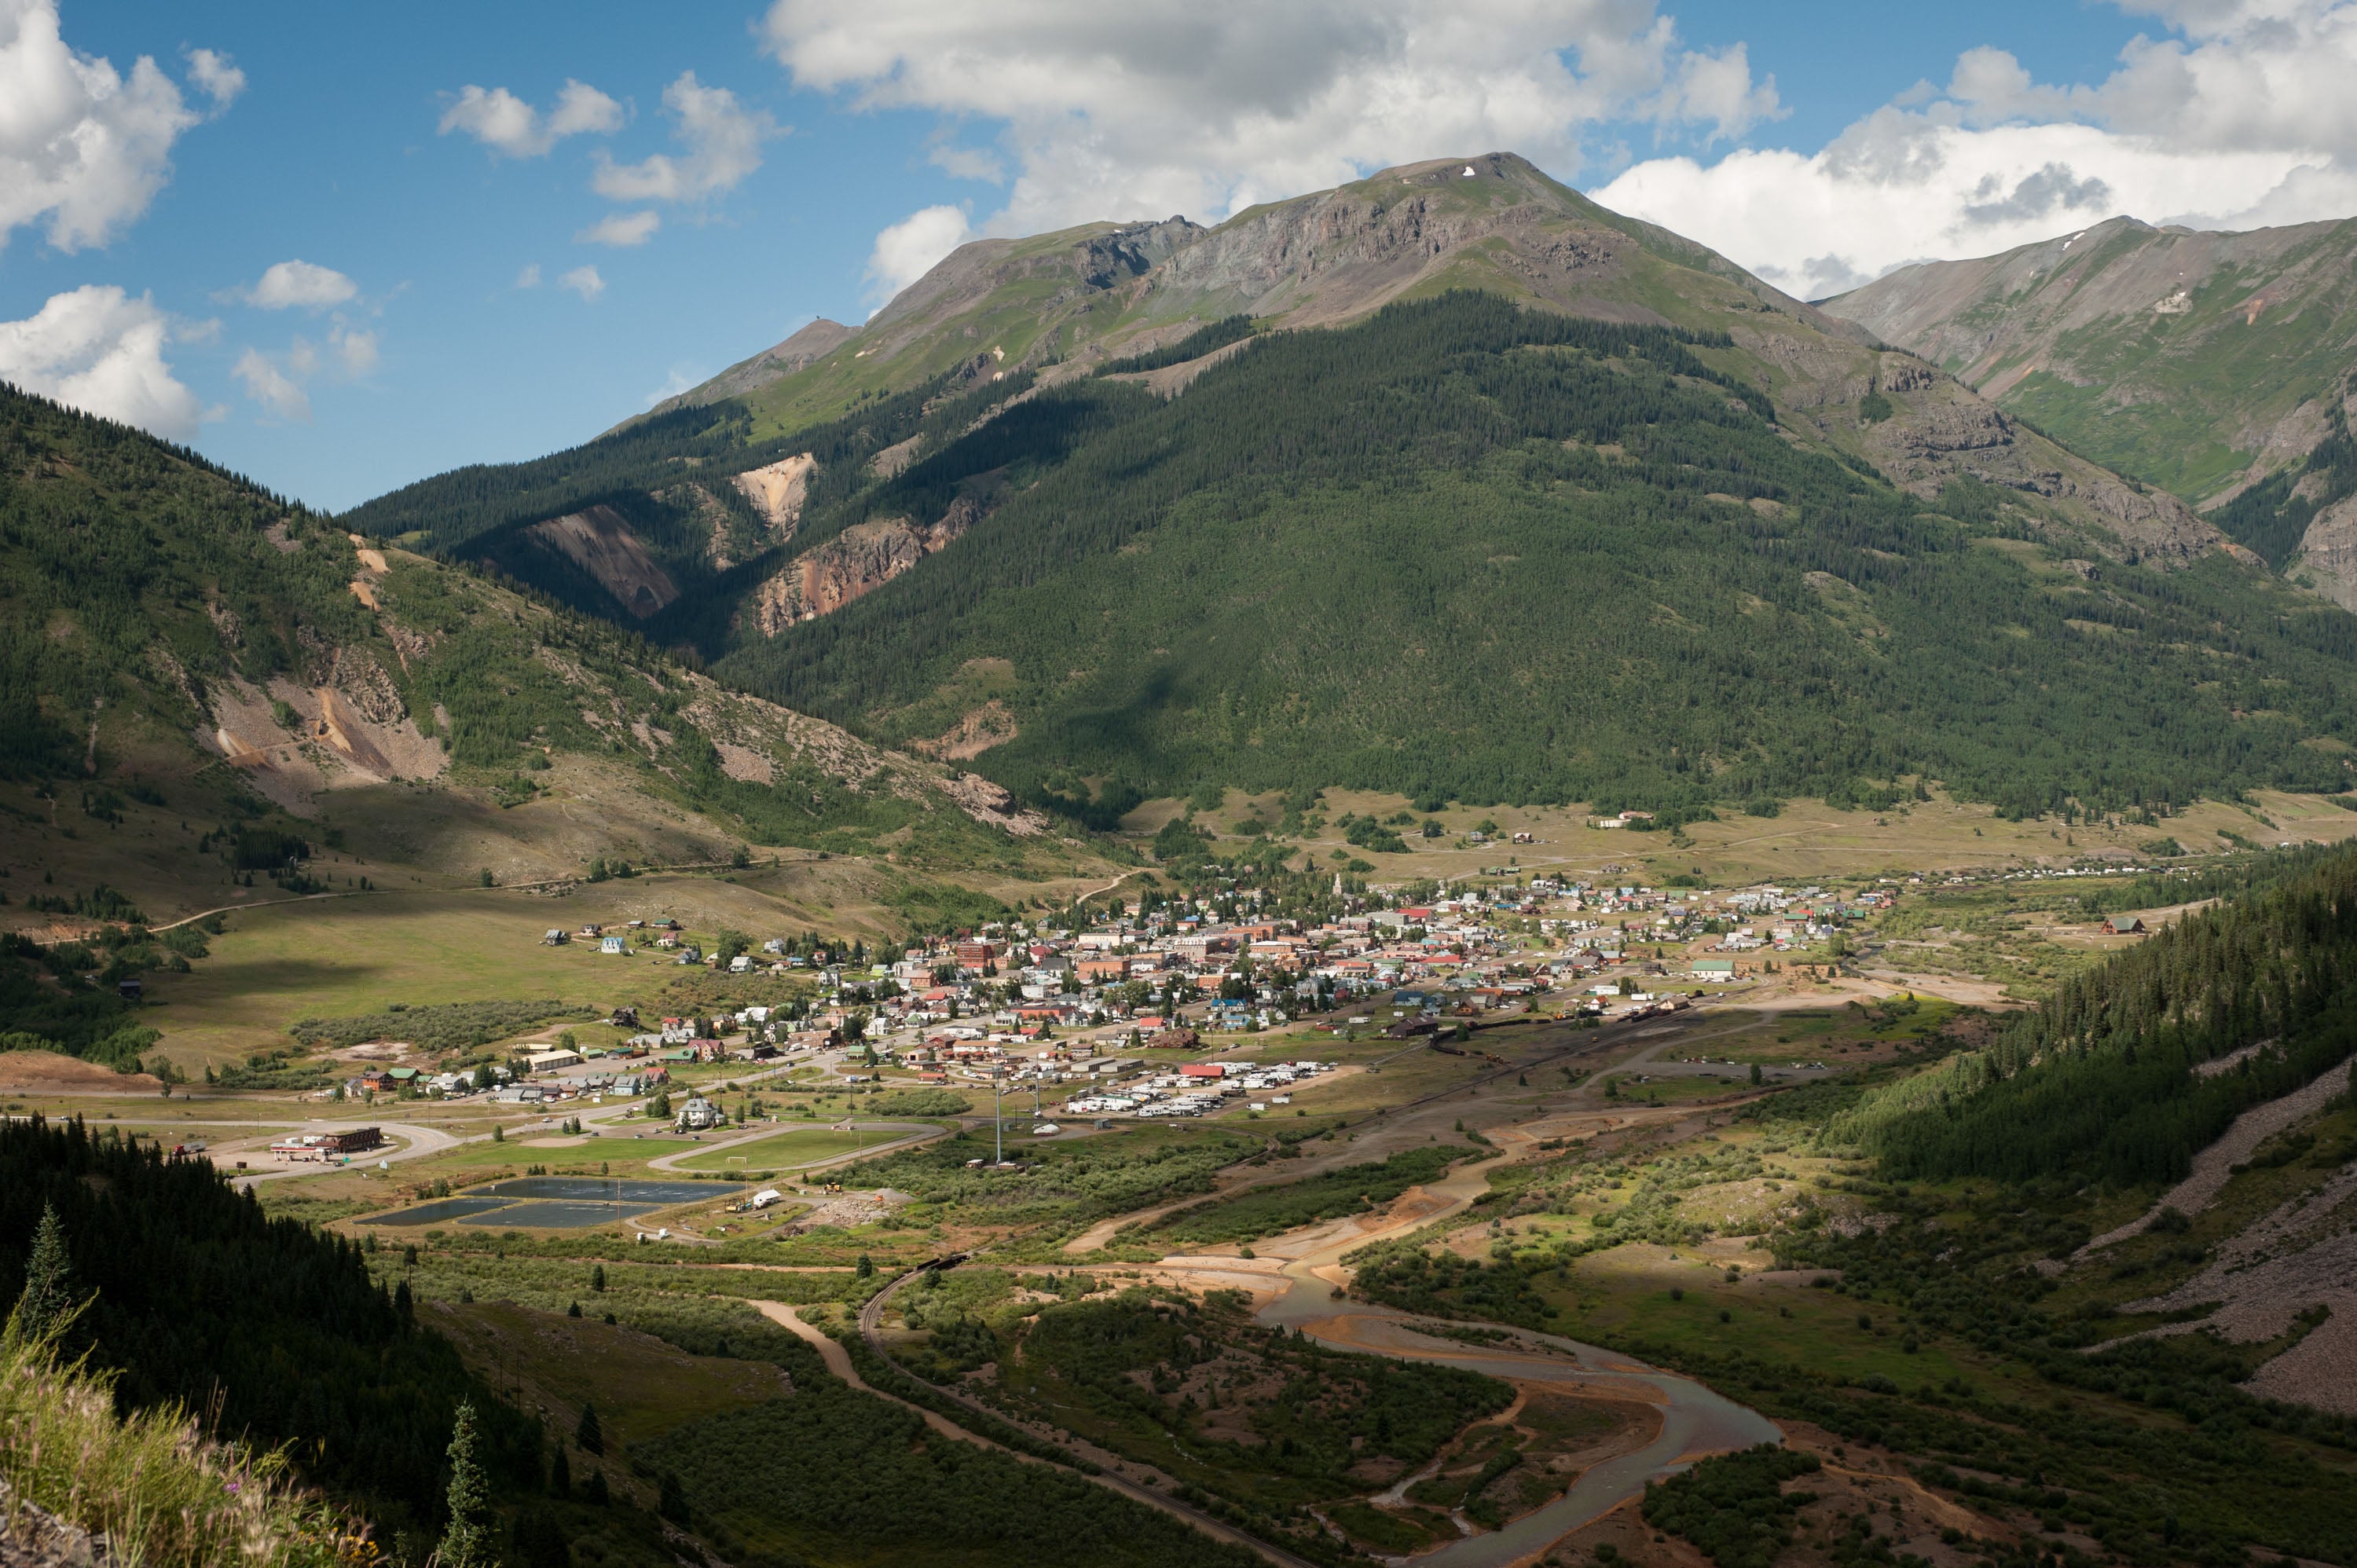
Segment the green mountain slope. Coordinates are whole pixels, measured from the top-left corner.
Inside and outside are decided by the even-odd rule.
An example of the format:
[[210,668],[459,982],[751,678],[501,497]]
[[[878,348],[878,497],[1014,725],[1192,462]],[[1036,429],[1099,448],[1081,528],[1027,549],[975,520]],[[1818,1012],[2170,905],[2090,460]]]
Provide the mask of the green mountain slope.
[[[692,646],[723,675],[894,746],[965,760],[1039,800],[1096,804],[1197,783],[1363,784],[1479,798],[1610,800],[1680,810],[1799,790],[1868,799],[1918,775],[2032,810],[2069,797],[2128,805],[2264,783],[2336,789],[2346,775],[2335,748],[2356,622],[2277,584],[2178,499],[2124,480],[2029,430],[1932,365],[1775,291],[1695,244],[1603,210],[1508,155],[1416,165],[1200,229],[1178,220],[966,246],[842,345],[765,380],[739,366],[733,396],[680,406],[551,459],[424,480],[347,515],[349,526],[477,556],[669,645]],[[625,593],[536,563],[549,521],[606,506],[622,532],[686,475],[770,508],[773,542],[640,612]]]
[[2301,744],[2341,723],[2355,620],[2279,589],[2222,553],[2172,573],[2069,551],[2013,491],[1957,478],[1932,506],[1794,444],[1709,363],[1725,347],[1537,313],[1468,294],[1388,310],[1357,328],[1266,338],[1168,401],[1103,381],[1039,395],[1001,418],[985,451],[953,446],[898,481],[946,491],[983,464],[1027,474],[995,511],[923,567],[775,639],[740,632],[716,670],[900,744],[952,744],[996,703],[1006,733],[983,761],[1006,781],[1071,791],[1081,775],[1168,790],[1205,776],[1262,787],[1348,783],[1480,799],[1585,799],[1672,807],[1780,793],[1858,793],[1911,773],[2032,810],[2060,798],[2183,800],[2232,779],[2338,787],[2338,757]]
[[188,779],[220,798],[311,816],[329,792],[365,789],[459,789],[511,802],[534,798],[554,758],[582,758],[626,795],[694,810],[759,843],[852,845],[906,828],[912,853],[963,860],[1006,843],[1002,799],[933,765],[887,754],[835,728],[728,688],[652,650],[636,636],[412,553],[365,546],[341,528],[139,433],[0,387],[0,767],[7,776],[119,789],[132,773]]
[[2225,234],[2158,228],[2126,218],[1991,257],[1907,266],[1823,307],[1932,361],[2078,450],[2201,506],[2233,537],[2345,605],[2357,604],[2357,510],[2345,505],[2357,484],[2318,448],[2345,438],[2357,339],[2357,220]]

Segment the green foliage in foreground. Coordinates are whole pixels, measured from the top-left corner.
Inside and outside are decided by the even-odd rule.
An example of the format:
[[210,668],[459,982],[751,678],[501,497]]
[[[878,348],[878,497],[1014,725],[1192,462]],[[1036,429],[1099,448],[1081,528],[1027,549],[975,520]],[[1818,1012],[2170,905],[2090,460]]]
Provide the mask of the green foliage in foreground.
[[339,1048],[381,1040],[399,1039],[429,1052],[447,1052],[488,1045],[574,1010],[565,1001],[549,999],[539,1001],[490,1001],[396,1007],[385,1012],[342,1018],[305,1018],[290,1026],[288,1032],[306,1046]]
[[1041,392],[927,459],[934,489],[1010,467],[1027,481],[935,560],[783,636],[706,643],[716,668],[798,707],[863,724],[893,741],[978,658],[1009,660],[1019,734],[980,762],[1036,798],[1084,799],[1083,775],[1152,793],[1182,793],[1206,777],[1258,789],[1346,784],[1469,800],[1581,800],[1678,810],[1790,795],[1864,797],[1917,773],[2015,811],[2049,810],[2067,797],[2122,809],[2263,784],[2338,789],[2338,760],[2301,743],[2357,725],[2357,620],[2220,555],[2172,573],[2104,561],[2091,583],[2055,565],[2091,546],[2038,544],[2050,522],[2033,500],[1963,480],[1932,506],[1784,440],[1741,388],[1722,383],[1674,334],[1518,310],[1497,297],[1464,295],[1390,308],[1348,329],[1270,335],[1169,402],[1100,379]]
[[114,1561],[182,1564],[188,1568],[329,1568],[342,1560],[336,1550],[345,1527],[331,1506],[297,1491],[284,1452],[256,1454],[209,1439],[202,1426],[182,1409],[169,1404],[117,1416],[113,1376],[59,1365],[48,1342],[16,1325],[0,1338],[0,1470],[14,1506],[31,1503],[102,1537]]
[[1035,1465],[934,1434],[913,1412],[845,1388],[804,1348],[788,1365],[797,1388],[793,1397],[689,1423],[635,1449],[635,1460],[677,1476],[693,1517],[730,1561],[756,1568],[874,1562],[879,1551],[895,1560],[970,1563],[1020,1562],[1046,1568],[1246,1568],[1260,1559],[1068,1472]]
[[447,1341],[412,1324],[406,1290],[379,1288],[352,1243],[271,1219],[211,1167],[37,1118],[0,1124],[0,1301],[16,1296],[44,1207],[54,1204],[69,1247],[74,1288],[94,1298],[67,1335],[63,1348],[113,1374],[117,1402],[127,1410],[183,1408],[218,1411],[215,1429],[267,1447],[293,1444],[308,1479],[390,1517],[434,1518],[440,1506],[442,1456],[457,1402],[471,1396],[482,1416],[483,1463],[503,1483],[537,1486],[540,1443],[533,1425],[479,1388]]
[[[2357,845],[2315,854],[2302,870],[2262,892],[2180,918],[2137,946],[2065,981],[2043,1005],[2009,1022],[1988,1050],[1956,1054],[1932,1069],[1875,1092],[1828,1128],[1829,1138],[1878,1154],[1894,1176],[1980,1176],[2015,1181],[2069,1170],[2126,1184],[2171,1181],[2246,1108],[2292,1090],[2347,1059],[2357,1045]],[[2254,1046],[2233,1069],[2203,1076],[2196,1066]]]
[[1792,1515],[1815,1498],[1812,1493],[1782,1491],[1783,1483],[1823,1468],[1816,1456],[1765,1444],[1740,1452],[1704,1459],[1684,1473],[1647,1487],[1641,1508],[1646,1521],[1657,1529],[1684,1537],[1703,1551],[1720,1568],[1768,1568],[1792,1541]]
[[1468,1151],[1455,1144],[1407,1150],[1382,1161],[1347,1166],[1297,1182],[1258,1189],[1172,1212],[1146,1228],[1155,1243],[1192,1246],[1254,1240],[1320,1219],[1358,1213],[1390,1202],[1412,1187],[1435,1179]]

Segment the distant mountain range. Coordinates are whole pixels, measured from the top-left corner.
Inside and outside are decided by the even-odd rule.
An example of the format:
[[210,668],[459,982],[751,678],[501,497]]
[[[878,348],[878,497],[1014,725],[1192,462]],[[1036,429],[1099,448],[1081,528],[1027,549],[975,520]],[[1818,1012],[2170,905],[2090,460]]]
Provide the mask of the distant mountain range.
[[2357,607],[2357,453],[2348,425],[2357,404],[2357,220],[2231,233],[2159,228],[2122,218],[1985,259],[1910,265],[1823,305],[1825,310],[1940,365],[2007,410],[2096,460],[2178,494],[2268,561],[2345,606]]
[[342,520],[361,533],[490,568],[705,660],[714,674],[896,747],[967,763],[1036,800],[1103,822],[1127,800],[1209,780],[1268,787],[1354,784],[1473,799],[1583,799],[1689,810],[1803,791],[1871,801],[1930,779],[2029,811],[2072,800],[2124,807],[2261,783],[2339,789],[2357,619],[2284,583],[2178,495],[2089,461],[1868,327],[1788,297],[1699,245],[1601,209],[1509,154],[1419,163],[1202,228],[1178,218],[965,245],[856,331],[823,322],[587,446],[525,464],[458,470],[371,500]]

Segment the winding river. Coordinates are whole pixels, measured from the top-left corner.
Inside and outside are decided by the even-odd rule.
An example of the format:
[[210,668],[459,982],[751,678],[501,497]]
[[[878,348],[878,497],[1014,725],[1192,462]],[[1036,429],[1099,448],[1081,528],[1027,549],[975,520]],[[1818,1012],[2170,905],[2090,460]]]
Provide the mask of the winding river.
[[[1283,1265],[1284,1287],[1256,1315],[1264,1325],[1295,1330],[1340,1349],[1452,1366],[1507,1380],[1555,1385],[1566,1391],[1651,1404],[1661,1413],[1662,1430],[1647,1446],[1589,1466],[1562,1498],[1497,1530],[1444,1544],[1414,1558],[1415,1568],[1499,1568],[1530,1560],[1566,1533],[1584,1526],[1642,1492],[1645,1484],[1706,1455],[1782,1440],[1783,1433],[1764,1416],[1692,1380],[1571,1338],[1523,1331],[1511,1345],[1474,1346],[1418,1332],[1411,1315],[1341,1296],[1340,1257],[1372,1239],[1363,1232],[1323,1239]],[[1424,1190],[1447,1203],[1416,1218],[1419,1225],[1460,1208],[1485,1187],[1490,1161],[1461,1169]]]

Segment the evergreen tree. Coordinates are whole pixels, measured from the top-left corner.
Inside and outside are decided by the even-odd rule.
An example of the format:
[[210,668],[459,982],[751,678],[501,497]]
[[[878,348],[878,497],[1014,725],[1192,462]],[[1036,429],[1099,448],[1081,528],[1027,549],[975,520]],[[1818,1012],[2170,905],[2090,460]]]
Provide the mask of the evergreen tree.
[[554,1451],[550,1474],[549,1490],[552,1496],[560,1498],[569,1498],[572,1491],[572,1479],[569,1461],[563,1447],[560,1444]]
[[462,1402],[457,1407],[447,1455],[451,1477],[446,1495],[449,1520],[436,1553],[438,1568],[494,1568],[495,1557],[489,1533],[488,1481],[476,1458],[476,1418],[472,1402]]
[[584,1453],[602,1456],[604,1450],[601,1427],[593,1402],[586,1402],[576,1433],[576,1444]]
[[8,1324],[10,1337],[22,1340],[40,1339],[59,1331],[75,1313],[70,1261],[67,1251],[62,1223],[53,1203],[46,1203],[27,1262],[26,1283]]

